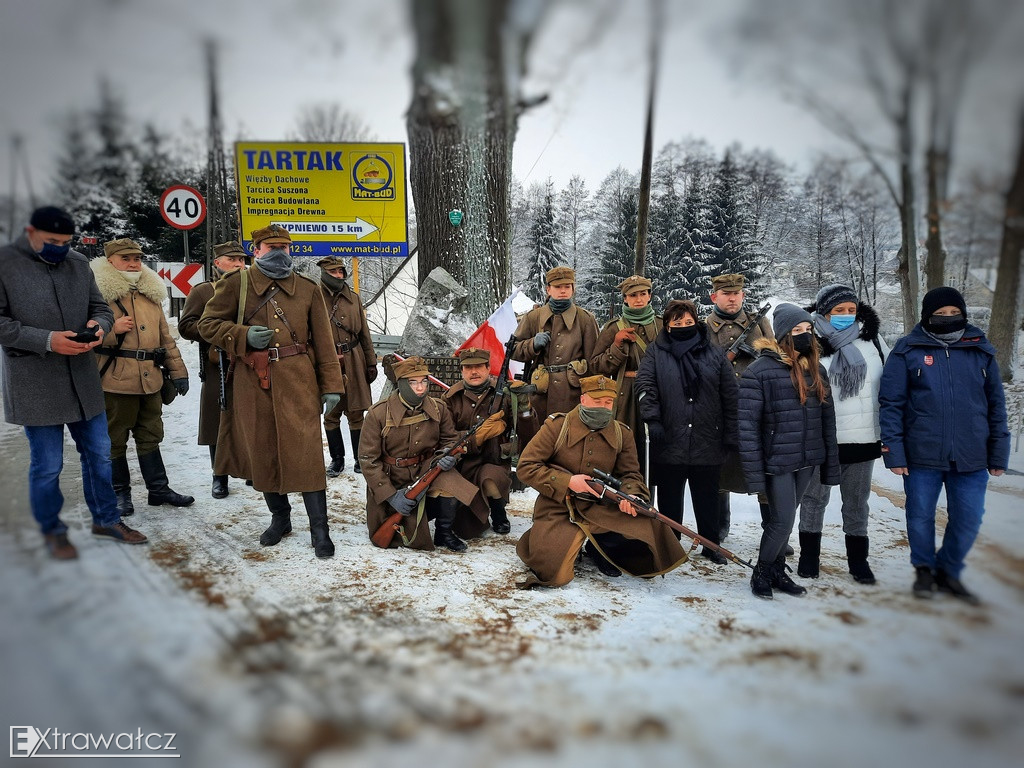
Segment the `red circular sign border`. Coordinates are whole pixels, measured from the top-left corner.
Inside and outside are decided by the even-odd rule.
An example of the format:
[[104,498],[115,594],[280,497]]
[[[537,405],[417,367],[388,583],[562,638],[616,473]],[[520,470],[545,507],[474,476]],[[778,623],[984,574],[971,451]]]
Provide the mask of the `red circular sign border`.
[[[199,227],[205,220],[207,213],[207,208],[205,200],[198,190],[188,185],[174,185],[166,189],[162,194],[160,198],[159,205],[160,212],[162,217],[168,225],[179,230],[191,230]],[[179,190],[184,190],[192,193],[198,198],[201,208],[201,213],[199,218],[194,224],[188,225],[183,225],[173,222],[167,215],[164,209],[165,198],[173,192]]]

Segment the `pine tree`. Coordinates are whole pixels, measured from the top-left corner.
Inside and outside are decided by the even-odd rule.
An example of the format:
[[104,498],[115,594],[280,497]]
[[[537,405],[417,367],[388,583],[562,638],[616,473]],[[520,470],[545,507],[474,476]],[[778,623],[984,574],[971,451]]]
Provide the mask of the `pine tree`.
[[[625,190],[619,199],[617,213],[600,254],[598,269],[590,281],[589,288],[591,303],[599,320],[609,319],[617,313],[621,301],[618,287],[621,281],[633,273],[637,231],[638,197],[636,190]],[[604,312],[606,307],[612,311],[609,315]]]
[[529,291],[537,291],[536,295],[541,297],[545,296],[545,276],[548,270],[564,263],[563,251],[559,239],[555,213],[553,182],[549,179],[546,185],[544,196],[531,226],[529,239],[531,258],[527,284]]
[[586,233],[593,221],[593,205],[584,178],[575,174],[559,195],[558,208],[559,227],[564,245],[566,264],[576,270],[579,269],[584,256],[583,244]]

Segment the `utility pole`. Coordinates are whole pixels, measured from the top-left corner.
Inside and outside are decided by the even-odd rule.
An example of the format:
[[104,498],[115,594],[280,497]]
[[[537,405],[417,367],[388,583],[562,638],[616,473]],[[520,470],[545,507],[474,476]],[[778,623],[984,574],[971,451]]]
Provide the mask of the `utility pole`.
[[207,38],[204,44],[205,50],[208,90],[208,158],[206,178],[206,202],[207,206],[206,227],[206,251],[205,260],[207,277],[211,278],[213,246],[231,238],[233,234],[230,215],[232,202],[229,198],[226,163],[222,139],[222,128],[219,109],[219,96],[217,87],[215,39]]
[[635,247],[634,274],[644,275],[645,271],[646,246],[649,216],[653,146],[653,130],[654,108],[658,75],[661,36],[664,25],[664,0],[650,0],[651,20],[649,50],[649,73],[645,135],[638,203],[637,237]]

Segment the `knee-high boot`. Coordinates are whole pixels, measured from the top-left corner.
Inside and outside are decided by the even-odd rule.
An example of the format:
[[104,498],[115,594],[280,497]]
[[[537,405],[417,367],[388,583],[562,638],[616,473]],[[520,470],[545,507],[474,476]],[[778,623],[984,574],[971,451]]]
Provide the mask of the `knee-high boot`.
[[799,533],[800,550],[797,573],[801,578],[818,578],[820,566],[820,555],[821,533],[816,533],[801,531]]
[[326,558],[333,557],[335,553],[335,546],[330,538],[327,513],[326,490],[304,492],[302,496],[310,526],[311,542],[317,558]]
[[435,546],[443,546],[453,551],[460,552],[466,550],[467,545],[453,533],[452,529],[459,503],[456,498],[437,498],[438,509],[435,521],[435,532],[433,540]]
[[270,492],[263,493],[268,508],[272,514],[272,519],[270,525],[262,534],[259,541],[262,546],[273,546],[279,543],[282,538],[292,532],[291,519],[291,508],[287,495]]
[[[212,479],[211,494],[213,498],[220,499],[227,497],[229,495],[228,486],[228,476],[213,474]],[[209,445],[211,463],[211,467],[215,467],[216,449],[215,445]]]
[[159,448],[152,452],[139,457],[139,463],[148,491],[148,503],[152,506],[167,504],[178,507],[190,506],[195,501],[193,496],[179,494],[170,488],[161,454]]
[[490,498],[488,504],[490,509],[491,525],[492,530],[497,534],[509,534],[511,526],[507,516],[505,500],[500,498]]
[[867,560],[869,540],[867,536],[854,536],[849,535],[845,536],[849,570],[856,582],[864,584],[875,584],[876,580]]
[[350,435],[353,453],[353,469],[355,473],[361,473],[361,469],[359,461],[359,442],[361,433],[361,429],[357,430],[350,430]]
[[134,508],[131,496],[131,482],[129,465],[126,457],[111,458],[112,484],[117,500],[117,506],[121,517],[126,517],[134,514]]
[[341,432],[340,428],[334,429],[326,430],[326,434],[331,461],[327,468],[327,477],[337,477],[344,469],[345,461],[345,451]]

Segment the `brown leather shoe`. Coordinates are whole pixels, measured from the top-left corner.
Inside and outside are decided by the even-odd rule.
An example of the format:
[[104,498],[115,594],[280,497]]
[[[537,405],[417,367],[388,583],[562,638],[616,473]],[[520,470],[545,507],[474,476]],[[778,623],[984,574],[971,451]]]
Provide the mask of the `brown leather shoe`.
[[122,543],[129,544],[143,544],[148,542],[148,538],[144,535],[120,521],[109,527],[103,527],[93,524],[92,527],[92,535],[95,537],[109,539]]
[[48,534],[44,535],[45,544],[50,555],[53,559],[62,560],[70,560],[77,559],[78,555],[77,550],[70,542],[66,533]]

